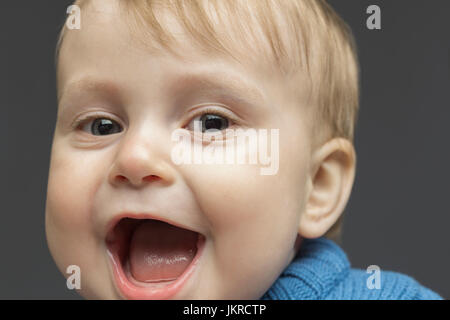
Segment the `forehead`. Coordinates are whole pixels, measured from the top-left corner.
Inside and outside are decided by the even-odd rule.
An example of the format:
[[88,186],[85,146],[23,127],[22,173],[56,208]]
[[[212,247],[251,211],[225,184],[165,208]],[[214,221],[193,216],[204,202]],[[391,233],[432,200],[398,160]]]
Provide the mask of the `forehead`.
[[[107,72],[104,77],[116,77],[127,74],[135,80],[136,84],[146,77],[145,70],[161,71],[164,67],[164,73],[178,74],[181,69],[186,71],[181,80],[176,82],[175,87],[192,79],[200,86],[218,88],[218,82],[226,82],[229,88],[241,87],[241,92],[247,91],[249,97],[268,97],[267,86],[273,89],[282,88],[283,92],[278,94],[287,97],[286,92],[301,93],[297,86],[299,80],[306,83],[305,79],[292,81],[279,72],[274,64],[268,63],[264,56],[250,53],[241,43],[239,38],[228,47],[232,51],[231,55],[227,52],[201,43],[192,34],[188,34],[182,24],[173,13],[162,7],[155,9],[159,20],[166,33],[173,35],[175,41],[167,47],[162,44],[157,34],[140,22],[135,12],[131,11],[117,1],[105,0],[82,2],[81,11],[81,30],[67,30],[60,54],[58,73],[58,95],[61,96],[68,86],[79,87],[81,78],[87,75],[86,87],[94,88],[95,84],[90,75],[95,72]],[[224,24],[217,28],[217,33],[225,34],[228,24]],[[259,88],[250,85],[254,79],[266,82],[259,81]],[[136,71],[136,66],[139,62],[142,67]],[[220,69],[228,74],[215,72]],[[198,74],[206,75],[203,80]],[[248,40],[246,46],[252,46]]]
[[[76,2],[81,6],[83,25],[90,24],[103,25],[107,28],[115,27],[117,32],[127,32],[132,38],[132,45],[145,48],[149,52],[169,52],[179,57],[192,48],[209,56],[213,55],[234,59],[236,63],[247,65],[253,64],[257,70],[266,69],[271,73],[294,70],[294,61],[286,58],[292,50],[298,55],[292,36],[296,34],[289,27],[287,22],[277,1],[253,0],[243,1],[161,1],[131,0],[124,1],[112,0],[84,0]],[[286,61],[288,65],[286,70]]]

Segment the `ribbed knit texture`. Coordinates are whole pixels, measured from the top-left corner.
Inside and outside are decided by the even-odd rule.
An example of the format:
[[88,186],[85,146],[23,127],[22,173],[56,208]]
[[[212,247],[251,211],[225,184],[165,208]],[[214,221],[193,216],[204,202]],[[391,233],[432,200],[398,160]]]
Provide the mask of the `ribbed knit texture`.
[[266,300],[383,300],[428,300],[443,299],[439,295],[421,285],[411,277],[395,272],[380,270],[381,289],[368,289],[367,280],[371,275],[364,270],[352,269],[345,253],[338,245],[331,240],[322,237],[317,239],[304,239],[299,252],[291,264],[285,269],[277,280],[261,299]]

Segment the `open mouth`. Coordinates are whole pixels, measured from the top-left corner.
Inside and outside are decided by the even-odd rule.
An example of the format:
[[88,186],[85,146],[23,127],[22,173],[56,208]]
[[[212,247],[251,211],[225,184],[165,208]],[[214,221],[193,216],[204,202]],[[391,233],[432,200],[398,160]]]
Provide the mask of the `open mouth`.
[[109,231],[106,238],[106,243],[111,260],[117,287],[126,298],[133,299],[168,299],[178,292],[191,274],[198,260],[204,245],[205,237],[200,233],[182,228],[159,220],[151,219],[137,219],[129,217],[123,217]]

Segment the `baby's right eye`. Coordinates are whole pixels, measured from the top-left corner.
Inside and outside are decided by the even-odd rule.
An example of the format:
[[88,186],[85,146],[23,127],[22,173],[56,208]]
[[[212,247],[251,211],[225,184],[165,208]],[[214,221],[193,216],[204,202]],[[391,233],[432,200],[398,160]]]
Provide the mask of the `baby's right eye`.
[[118,133],[124,130],[117,122],[111,119],[104,117],[90,117],[79,121],[76,127],[85,132],[98,136],[108,135]]

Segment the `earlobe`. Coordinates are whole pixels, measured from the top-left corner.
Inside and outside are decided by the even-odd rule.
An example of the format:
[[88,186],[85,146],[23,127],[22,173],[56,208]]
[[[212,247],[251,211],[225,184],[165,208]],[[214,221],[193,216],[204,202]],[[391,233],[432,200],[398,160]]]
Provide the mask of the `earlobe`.
[[309,184],[309,194],[307,198],[306,208],[300,218],[299,233],[303,238],[315,238],[323,236],[333,225],[342,214],[349,198],[353,184],[356,166],[356,157],[353,145],[349,140],[342,138],[335,138],[322,145],[313,153]]

